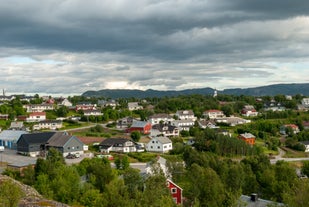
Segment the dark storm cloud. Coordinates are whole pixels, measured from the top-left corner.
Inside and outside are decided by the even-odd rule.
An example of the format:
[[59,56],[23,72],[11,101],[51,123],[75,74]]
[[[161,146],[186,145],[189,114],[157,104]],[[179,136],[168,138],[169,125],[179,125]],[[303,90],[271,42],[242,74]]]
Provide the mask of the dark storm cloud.
[[[296,82],[301,81],[307,71],[309,35],[309,2],[302,0],[297,1],[235,0],[138,0],[134,1],[116,0],[112,1],[100,0],[45,0],[44,2],[13,0],[0,2],[0,56],[1,60],[0,71],[4,75],[0,81],[8,85],[14,80],[19,80],[20,84],[26,84],[22,81],[32,82],[27,88],[28,91],[39,90],[54,92],[76,90],[80,92],[90,89],[97,90],[108,86],[115,87],[181,89],[192,87],[205,87],[208,82],[222,87],[235,85],[240,86],[249,80],[255,79],[254,84],[262,84],[268,81],[276,82],[286,78],[281,74],[285,74]],[[293,72],[299,63],[304,63],[296,76]],[[22,57],[28,57],[21,63],[13,62]],[[14,56],[13,61],[6,58]],[[284,69],[284,73],[278,72]],[[50,84],[55,85],[51,89]]]

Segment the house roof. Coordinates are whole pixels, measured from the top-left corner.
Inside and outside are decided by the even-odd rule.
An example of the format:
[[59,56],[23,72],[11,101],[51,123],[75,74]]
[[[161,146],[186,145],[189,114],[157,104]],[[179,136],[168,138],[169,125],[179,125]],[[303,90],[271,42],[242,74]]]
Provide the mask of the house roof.
[[255,136],[253,134],[249,133],[245,132],[247,133],[240,134],[240,136],[246,139],[251,138],[255,138]]
[[15,122],[11,122],[10,128],[22,128],[23,126],[23,122],[19,122],[17,121]]
[[125,138],[110,138],[106,139],[100,143],[100,146],[106,147],[110,147],[116,144],[123,144],[127,142],[127,141],[131,141],[133,142],[132,140]]
[[42,132],[44,133],[39,133],[23,134],[21,135],[19,140],[18,141],[21,139],[22,139],[29,144],[45,143],[57,132]]
[[[168,124],[156,124],[152,126],[152,129],[155,129],[161,131],[159,132],[167,131],[171,131],[176,130],[174,129],[178,127]],[[164,129],[164,127],[167,127],[167,129]]]
[[176,187],[182,191],[183,189],[175,183],[170,179],[167,179],[167,183],[168,182],[172,184]]
[[290,127],[294,129],[297,129],[299,127],[297,125],[293,124],[287,124],[283,126],[288,127]]
[[172,142],[169,138],[165,137],[154,137],[156,138],[152,138],[158,140],[161,144],[165,144],[172,143]]
[[176,114],[181,115],[194,115],[193,111],[191,110],[178,110],[176,113]]
[[136,121],[134,120],[131,127],[133,127],[142,128],[146,126],[149,122],[143,121]]
[[199,120],[198,122],[201,124],[199,125],[206,126],[209,124],[214,125],[215,127],[216,123],[214,121],[208,120]]
[[56,132],[47,142],[47,146],[59,147],[63,147],[73,136],[62,132]]
[[24,134],[28,134],[28,132],[27,131],[19,130],[3,130],[0,134],[0,140],[15,141],[13,140],[17,141],[23,133]]

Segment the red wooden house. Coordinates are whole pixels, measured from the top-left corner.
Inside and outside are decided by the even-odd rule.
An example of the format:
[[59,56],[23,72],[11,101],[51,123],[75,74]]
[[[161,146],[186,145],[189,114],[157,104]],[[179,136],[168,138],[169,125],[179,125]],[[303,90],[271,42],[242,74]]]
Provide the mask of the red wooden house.
[[239,137],[239,139],[241,139],[246,142],[246,143],[250,145],[254,145],[255,143],[255,136],[250,133],[243,133],[245,134],[240,134]]
[[131,126],[128,130],[129,134],[130,133],[134,131],[138,131],[142,133],[143,134],[150,134],[152,126],[151,127],[151,123],[144,121],[133,121],[132,125]]
[[177,185],[172,181],[169,179],[167,179],[167,186],[170,190],[171,194],[173,198],[173,199],[177,205],[181,205],[182,203],[182,191],[183,189]]

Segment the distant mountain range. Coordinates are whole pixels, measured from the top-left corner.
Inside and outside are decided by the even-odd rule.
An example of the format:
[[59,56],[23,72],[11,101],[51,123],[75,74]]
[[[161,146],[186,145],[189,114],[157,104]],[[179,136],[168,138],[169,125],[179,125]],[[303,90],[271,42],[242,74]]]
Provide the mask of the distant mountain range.
[[[102,97],[115,99],[120,98],[127,98],[134,97],[138,98],[155,97],[169,97],[183,95],[201,94],[204,95],[213,95],[215,90],[215,89],[208,87],[206,88],[194,89],[190,89],[178,91],[174,90],[165,91],[161,91],[149,89],[145,91],[141,90],[114,89],[107,89],[96,91],[87,91],[82,94],[82,96],[91,97]],[[309,97],[309,83],[297,84],[292,84],[277,84],[265,86],[251,88],[247,88],[243,89],[239,88],[219,90],[216,92],[219,94],[240,95],[261,96],[265,96],[267,95],[272,96],[280,94],[287,95],[292,95],[301,94]]]

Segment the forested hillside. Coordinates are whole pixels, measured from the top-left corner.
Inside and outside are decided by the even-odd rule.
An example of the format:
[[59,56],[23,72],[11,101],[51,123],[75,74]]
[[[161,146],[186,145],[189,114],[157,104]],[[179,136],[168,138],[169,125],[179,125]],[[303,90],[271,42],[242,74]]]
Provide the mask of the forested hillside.
[[[103,97],[115,99],[120,98],[129,98],[133,97],[137,98],[156,97],[163,97],[167,96],[168,97],[174,96],[195,94],[208,95],[213,95],[215,89],[211,88],[202,88],[198,89],[192,89],[176,91],[175,90],[171,91],[164,91],[152,90],[150,89],[145,91],[141,90],[136,90],[114,89],[107,89],[96,91],[87,91],[82,94],[82,96],[89,97]],[[279,84],[259,87],[240,89],[241,88],[231,89],[218,90],[218,93],[223,94],[238,95],[261,96],[271,96],[280,94],[287,95],[292,95],[301,94],[307,96],[309,95],[309,86],[308,82],[303,84]]]

